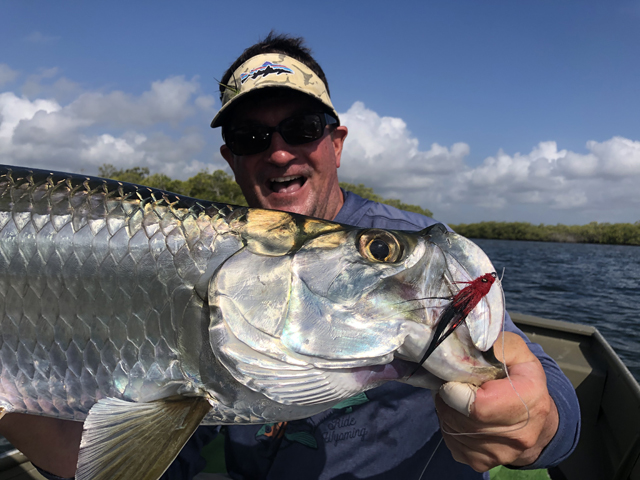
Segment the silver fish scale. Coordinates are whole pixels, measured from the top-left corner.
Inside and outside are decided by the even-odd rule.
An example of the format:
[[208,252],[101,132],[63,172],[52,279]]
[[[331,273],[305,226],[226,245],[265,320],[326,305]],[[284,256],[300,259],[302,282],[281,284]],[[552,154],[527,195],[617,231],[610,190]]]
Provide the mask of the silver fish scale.
[[109,396],[139,401],[173,383],[198,382],[197,369],[184,362],[178,326],[186,312],[207,312],[193,288],[207,268],[220,232],[228,232],[225,217],[233,208],[211,205],[207,211],[197,204],[187,205],[150,189],[128,187],[126,192],[120,184],[93,179],[77,182],[56,174],[10,170],[0,177],[0,273],[0,406],[12,406],[13,410],[82,420],[96,400]]

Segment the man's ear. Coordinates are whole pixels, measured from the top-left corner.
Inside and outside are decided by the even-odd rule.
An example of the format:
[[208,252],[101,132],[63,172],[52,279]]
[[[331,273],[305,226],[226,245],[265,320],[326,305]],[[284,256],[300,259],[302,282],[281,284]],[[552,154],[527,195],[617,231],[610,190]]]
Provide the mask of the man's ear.
[[231,151],[226,144],[222,144],[220,147],[220,152],[222,156],[227,162],[234,173],[235,175],[235,157],[233,153]]
[[348,130],[346,126],[341,125],[335,128],[331,134],[331,138],[333,146],[336,159],[336,168],[340,167],[341,158],[341,154],[343,149],[344,142],[348,134]]

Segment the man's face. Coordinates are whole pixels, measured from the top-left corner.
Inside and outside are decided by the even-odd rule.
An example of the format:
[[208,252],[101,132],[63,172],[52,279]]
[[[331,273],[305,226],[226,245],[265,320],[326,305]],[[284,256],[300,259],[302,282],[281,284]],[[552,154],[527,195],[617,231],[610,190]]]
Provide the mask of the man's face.
[[[346,126],[336,127],[330,134],[330,128],[326,126],[323,136],[319,140],[296,146],[287,144],[278,132],[273,132],[270,148],[257,154],[240,156],[234,155],[225,144],[221,146],[221,153],[231,167],[249,205],[255,207],[281,210],[331,220],[336,216],[343,203],[342,194],[338,184],[337,169],[340,165],[343,142],[347,134]],[[300,113],[319,112],[320,108],[307,96],[294,94],[284,96],[260,98],[254,101],[246,102],[236,107],[229,121],[229,126],[237,126],[249,124],[260,124],[268,126],[276,126],[283,120]]]

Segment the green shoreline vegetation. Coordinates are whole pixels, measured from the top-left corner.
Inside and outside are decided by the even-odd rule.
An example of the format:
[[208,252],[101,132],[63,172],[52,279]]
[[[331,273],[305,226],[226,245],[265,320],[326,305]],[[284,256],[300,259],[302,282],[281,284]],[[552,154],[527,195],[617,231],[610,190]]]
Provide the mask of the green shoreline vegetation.
[[[454,231],[469,238],[554,242],[632,245],[640,245],[640,221],[633,223],[604,223],[592,222],[586,225],[535,225],[525,222],[504,222],[486,221],[472,224],[449,224]],[[151,174],[147,167],[137,167],[120,170],[109,164],[105,164],[98,169],[101,177],[153,187],[200,199],[238,205],[247,206],[246,201],[233,177],[222,170],[217,170],[211,173],[203,171],[185,181],[173,179],[164,174]],[[365,198],[390,205],[400,209],[433,217],[433,213],[429,210],[416,205],[407,204],[397,199],[386,199],[375,193],[373,189],[364,185],[341,182],[340,186]]]
[[460,234],[469,238],[515,240],[552,242],[575,243],[611,244],[624,245],[640,245],[640,221],[633,223],[604,223],[592,222],[586,225],[564,225],[560,224],[554,225],[535,225],[525,222],[495,222],[491,221],[468,224],[449,225],[453,230]]

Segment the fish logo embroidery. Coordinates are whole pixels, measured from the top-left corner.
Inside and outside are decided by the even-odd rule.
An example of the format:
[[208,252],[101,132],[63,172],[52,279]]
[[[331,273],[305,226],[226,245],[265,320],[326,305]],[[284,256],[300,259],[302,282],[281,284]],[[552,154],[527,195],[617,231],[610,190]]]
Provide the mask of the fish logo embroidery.
[[258,439],[263,436],[272,441],[277,440],[283,437],[288,441],[298,443],[310,448],[317,449],[317,441],[311,433],[303,431],[287,432],[286,429],[289,422],[279,422],[277,423],[271,423],[263,425],[260,430],[256,434],[256,438]]
[[274,64],[267,61],[262,65],[251,70],[247,73],[242,73],[240,80],[243,85],[249,78],[254,80],[260,77],[265,77],[272,74],[280,75],[281,74],[294,74],[294,71],[285,65],[279,64]]
[[284,435],[286,428],[288,422],[279,422],[277,423],[270,423],[263,425],[260,429],[256,434],[256,438],[263,436],[267,437],[271,439],[279,439]]

